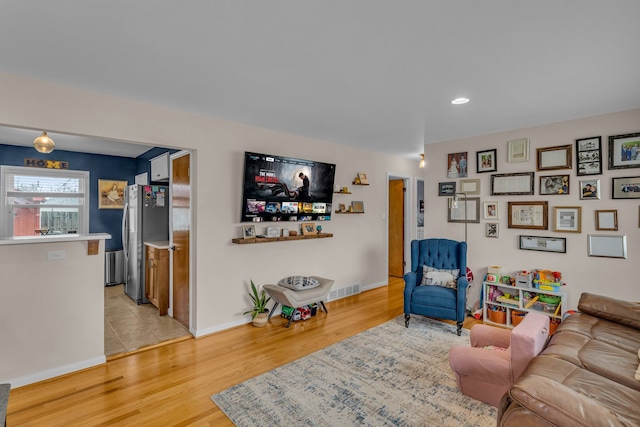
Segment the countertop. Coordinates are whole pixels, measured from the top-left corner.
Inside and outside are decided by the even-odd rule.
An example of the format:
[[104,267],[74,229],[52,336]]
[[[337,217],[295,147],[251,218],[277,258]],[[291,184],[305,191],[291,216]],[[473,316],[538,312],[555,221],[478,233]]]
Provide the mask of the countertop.
[[26,236],[6,237],[0,239],[0,245],[30,244],[49,243],[56,243],[74,241],[81,241],[102,240],[111,239],[111,235],[106,233],[91,233],[87,234],[60,234],[46,235]]
[[145,240],[144,245],[153,247],[157,249],[164,249],[168,250],[169,248],[169,241],[146,241]]

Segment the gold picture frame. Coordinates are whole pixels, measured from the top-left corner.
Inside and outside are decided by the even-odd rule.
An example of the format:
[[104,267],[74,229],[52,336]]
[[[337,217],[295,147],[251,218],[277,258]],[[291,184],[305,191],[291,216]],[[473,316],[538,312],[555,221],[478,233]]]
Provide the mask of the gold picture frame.
[[316,233],[316,227],[315,223],[311,222],[306,222],[301,224],[302,230],[302,234],[305,235],[312,235]]
[[581,206],[556,206],[554,209],[554,232],[570,232],[581,233]]
[[125,188],[128,184],[128,181],[98,179],[98,197],[99,209],[124,209],[125,202],[124,197]]
[[572,145],[568,145],[540,148],[537,149],[537,171],[565,169],[572,169]]
[[617,210],[596,210],[595,213],[596,226],[596,230],[601,231],[601,230],[614,231],[618,231]]
[[548,230],[548,203],[545,201],[528,201],[526,202],[508,202],[508,228],[533,229]]

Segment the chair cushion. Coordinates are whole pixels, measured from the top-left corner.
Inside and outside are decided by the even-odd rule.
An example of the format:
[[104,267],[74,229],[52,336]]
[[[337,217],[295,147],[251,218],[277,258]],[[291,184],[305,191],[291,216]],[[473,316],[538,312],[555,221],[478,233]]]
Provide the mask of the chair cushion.
[[304,290],[316,288],[320,285],[319,281],[311,277],[305,276],[290,276],[282,279],[277,284],[286,288],[294,290]]
[[460,270],[458,269],[437,269],[431,266],[423,265],[423,272],[421,286],[440,286],[453,289],[457,289],[457,280]]

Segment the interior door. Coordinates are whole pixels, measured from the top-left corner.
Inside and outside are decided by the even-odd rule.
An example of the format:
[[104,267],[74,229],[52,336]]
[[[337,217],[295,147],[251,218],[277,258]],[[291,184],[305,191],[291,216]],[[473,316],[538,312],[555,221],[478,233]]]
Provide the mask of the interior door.
[[190,178],[190,153],[181,156],[172,158],[171,180],[172,232],[171,240],[172,244],[172,302],[173,318],[189,329],[190,309],[189,301],[190,295],[189,287],[190,279],[190,237],[191,223],[190,200],[191,193]]
[[388,246],[388,260],[389,270],[388,275],[396,277],[403,277],[404,273],[404,195],[405,192],[404,180],[400,179],[394,179],[389,181],[389,199]]

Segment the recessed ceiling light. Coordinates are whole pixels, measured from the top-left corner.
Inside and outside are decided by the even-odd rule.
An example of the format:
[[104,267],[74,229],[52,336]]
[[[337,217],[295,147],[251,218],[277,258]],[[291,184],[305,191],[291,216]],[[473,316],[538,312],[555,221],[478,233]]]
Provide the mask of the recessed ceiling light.
[[468,98],[460,97],[462,98],[457,98],[451,101],[452,104],[456,105],[465,104],[469,102],[470,101]]

